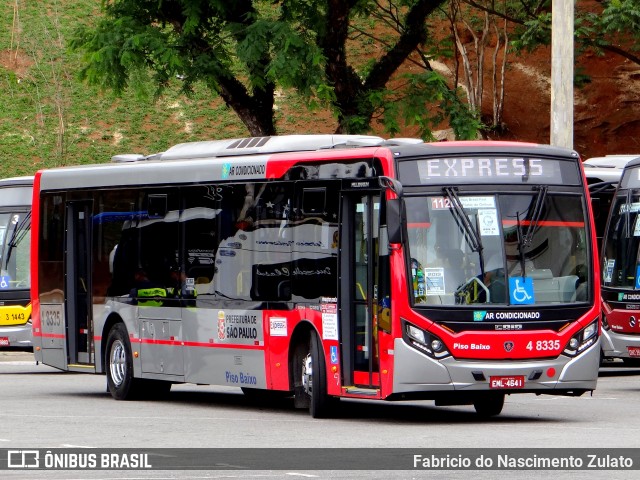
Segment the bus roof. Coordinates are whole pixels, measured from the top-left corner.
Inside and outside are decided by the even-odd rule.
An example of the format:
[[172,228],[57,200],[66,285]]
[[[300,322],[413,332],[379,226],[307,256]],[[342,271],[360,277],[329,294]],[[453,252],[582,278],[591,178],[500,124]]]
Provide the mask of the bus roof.
[[163,152],[147,156],[132,154],[117,155],[111,158],[115,162],[127,162],[147,160],[176,160],[199,159],[292,152],[309,151],[314,151],[326,149],[380,146],[386,142],[382,137],[361,135],[340,135],[324,134],[322,135],[290,135],[240,138],[220,140],[191,142],[178,144]]
[[[81,185],[86,188],[176,183],[211,182],[237,179],[254,180],[280,178],[291,167],[300,162],[341,162],[375,157],[381,147],[388,153],[381,155],[390,161],[392,157],[399,159],[422,156],[463,155],[508,155],[580,159],[574,150],[547,145],[521,142],[480,140],[426,143],[414,138],[399,138],[386,140],[381,137],[361,135],[290,135],[193,142],[178,144],[163,152],[147,155],[133,154],[115,155],[112,163],[72,166],[43,170],[38,173],[38,189],[51,190],[73,188]],[[208,161],[207,166],[203,168],[203,161]]]
[[18,177],[15,177],[0,179],[0,188],[18,186],[32,186],[34,181],[34,176],[22,176]]
[[636,166],[640,165],[640,156],[639,156],[637,157],[636,157],[632,160],[628,162],[625,166],[625,168],[627,167],[631,168],[632,167],[638,167]]
[[21,207],[22,208],[31,206],[31,199],[34,181],[34,176],[23,176],[21,177],[16,177],[0,179],[0,207],[5,208]]
[[603,182],[612,182],[617,183],[620,179],[623,171],[621,168],[599,167],[584,163],[583,164],[585,175],[589,184]]
[[640,155],[636,154],[617,154],[613,155],[608,155],[601,157],[594,157],[587,159],[583,162],[586,165],[590,165],[595,167],[608,168],[622,169],[628,163],[633,160],[640,157]]

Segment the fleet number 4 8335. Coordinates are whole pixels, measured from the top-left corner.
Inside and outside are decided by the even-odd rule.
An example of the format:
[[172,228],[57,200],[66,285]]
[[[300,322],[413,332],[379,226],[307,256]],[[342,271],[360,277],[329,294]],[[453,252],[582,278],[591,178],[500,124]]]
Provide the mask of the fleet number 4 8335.
[[526,347],[527,350],[532,351],[552,351],[560,349],[560,340],[539,340],[537,341],[529,341]]

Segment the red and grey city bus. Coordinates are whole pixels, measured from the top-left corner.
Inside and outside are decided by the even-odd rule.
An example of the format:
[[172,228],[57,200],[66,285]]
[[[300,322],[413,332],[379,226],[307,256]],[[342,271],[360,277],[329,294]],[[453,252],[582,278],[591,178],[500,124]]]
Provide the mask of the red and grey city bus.
[[570,150],[528,143],[475,141],[426,144],[418,141],[325,135],[304,135],[197,142],[177,145],[158,155],[118,155],[111,164],[57,168],[35,174],[32,253],[35,359],[63,370],[106,374],[109,392],[118,400],[167,394],[172,384],[189,383],[239,387],[251,396],[270,391],[293,396],[295,407],[308,408],[314,417],[328,416],[341,398],[393,400],[428,399],[439,405],[472,405],[483,417],[501,413],[506,394],[527,393],[577,396],[596,388],[600,350],[600,287],[595,235],[586,183],[578,154]]
[[31,274],[30,265],[30,229],[33,176],[8,178],[0,180],[0,348],[27,350],[32,349],[32,337],[30,283]]
[[602,281],[603,315],[602,353],[604,358],[620,358],[628,365],[636,367],[640,365],[640,243],[640,157],[626,164],[612,202],[602,247]]

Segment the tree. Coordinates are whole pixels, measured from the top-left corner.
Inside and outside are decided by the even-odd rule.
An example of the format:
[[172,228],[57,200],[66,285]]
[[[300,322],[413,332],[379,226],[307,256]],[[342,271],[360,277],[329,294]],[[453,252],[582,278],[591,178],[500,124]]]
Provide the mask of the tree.
[[[577,2],[575,12],[575,41],[578,55],[591,47],[598,54],[611,53],[621,56],[640,66],[640,57],[637,53],[640,37],[640,0],[603,0],[599,2]],[[502,8],[498,8],[494,0],[463,0],[470,6],[504,19],[514,25],[513,46],[517,49],[533,50],[541,45],[549,45],[551,41],[551,2],[543,0],[506,0],[501,3]]]
[[[333,86],[334,97],[333,104],[337,112],[340,132],[359,132],[368,129],[374,114],[381,114],[387,130],[393,133],[398,131],[398,115],[404,112],[404,118],[410,123],[418,123],[422,136],[429,136],[428,126],[441,120],[443,116],[436,114],[426,115],[424,111],[426,103],[438,101],[440,109],[453,117],[461,113],[459,100],[443,79],[431,67],[427,56],[419,49],[429,43],[425,21],[446,1],[442,0],[400,0],[396,2],[328,0],[324,6],[313,11],[308,8],[300,12],[300,21],[314,26],[325,61],[325,74],[328,83]],[[352,37],[363,36],[379,44],[383,53],[358,69],[354,64],[348,62],[347,46],[350,33]],[[413,54],[417,54],[420,73],[406,76],[399,90],[389,88],[389,82],[401,66]],[[465,120],[474,130],[471,135],[476,134],[472,111]],[[368,19],[372,21],[371,28],[367,29],[357,19]],[[381,34],[380,26],[386,27],[387,35]],[[462,136],[470,136],[460,129]]]
[[[463,0],[449,0],[449,7],[448,16],[451,26],[452,35],[455,40],[456,49],[455,68],[457,82],[461,62],[462,66],[462,77],[467,95],[470,108],[479,113],[483,111],[485,70],[485,51],[492,50],[490,69],[492,109],[491,118],[483,122],[492,129],[497,130],[502,128],[502,119],[504,107],[505,74],[509,41],[506,21],[502,20],[502,26],[498,25],[499,18],[486,11],[480,12],[465,5]],[[474,40],[472,48],[462,40],[465,32]]]
[[[446,81],[430,68],[428,58],[421,49],[429,44],[425,22],[446,0],[323,0],[104,0],[104,15],[95,26],[79,28],[71,44],[72,48],[85,52],[87,64],[80,74],[84,80],[121,92],[126,88],[140,86],[139,80],[151,74],[159,94],[172,78],[180,78],[186,94],[196,82],[203,82],[235,111],[252,135],[271,135],[276,133],[273,110],[276,87],[293,88],[309,100],[310,106],[323,101],[332,108],[338,120],[338,132],[353,133],[369,131],[374,116],[378,116],[392,135],[398,132],[400,115],[407,123],[418,125],[421,136],[429,138],[431,126],[447,118],[460,137],[473,137],[478,126],[475,112],[469,110],[460,99],[456,89],[448,87]],[[370,61],[356,65],[349,63],[348,43],[355,36],[365,36],[380,45],[382,53]],[[388,85],[400,66],[413,55],[417,56],[422,71],[406,77],[393,89]],[[377,37],[378,21],[386,22],[386,37]],[[427,103],[435,106],[435,110],[429,111]]]

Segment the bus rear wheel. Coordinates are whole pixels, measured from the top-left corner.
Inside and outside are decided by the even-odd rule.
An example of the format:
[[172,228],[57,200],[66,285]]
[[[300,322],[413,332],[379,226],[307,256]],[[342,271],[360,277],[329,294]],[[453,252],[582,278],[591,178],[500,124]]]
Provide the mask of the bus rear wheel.
[[323,418],[329,415],[331,400],[327,394],[326,368],[321,344],[317,335],[313,331],[310,335],[307,353],[302,360],[302,383],[305,394],[310,398],[310,413],[313,418]]
[[479,397],[474,400],[473,404],[477,414],[482,417],[492,417],[500,414],[504,406],[505,394],[492,394]]
[[108,390],[115,399],[120,400],[127,400],[138,398],[142,390],[142,381],[133,377],[133,370],[131,349],[126,329],[122,323],[118,323],[111,329],[107,338],[106,351],[106,370]]

